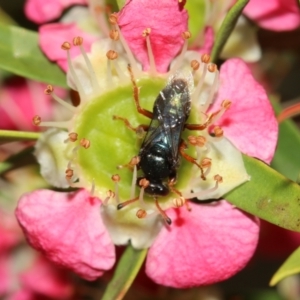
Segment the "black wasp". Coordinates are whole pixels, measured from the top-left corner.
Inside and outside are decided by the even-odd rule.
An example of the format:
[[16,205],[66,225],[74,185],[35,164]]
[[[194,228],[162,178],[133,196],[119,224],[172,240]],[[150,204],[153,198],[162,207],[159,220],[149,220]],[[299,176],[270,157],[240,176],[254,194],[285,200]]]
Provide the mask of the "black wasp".
[[[134,79],[130,65],[128,67],[133,85],[134,99],[138,112],[151,119],[150,126],[145,126],[141,125],[147,132],[142,143],[138,156],[139,160],[136,167],[143,172],[143,176],[137,179],[138,186],[142,179],[146,179],[148,184],[145,188],[145,192],[154,197],[157,207],[164,216],[167,223],[171,224],[171,220],[166,216],[160,208],[157,201],[157,197],[168,195],[171,191],[181,194],[171,186],[176,182],[177,174],[177,170],[180,164],[180,158],[179,154],[191,162],[197,165],[201,169],[196,160],[185,153],[186,145],[180,136],[185,128],[196,129],[194,124],[185,124],[190,114],[191,106],[191,100],[189,86],[187,80],[178,76],[174,76],[160,93],[155,100],[152,112],[142,108],[139,101],[139,90]],[[128,120],[121,117],[114,116],[114,119],[118,119],[123,120],[130,129],[137,130],[129,124]],[[137,198],[124,202],[118,205],[118,210],[135,200],[139,199]]]

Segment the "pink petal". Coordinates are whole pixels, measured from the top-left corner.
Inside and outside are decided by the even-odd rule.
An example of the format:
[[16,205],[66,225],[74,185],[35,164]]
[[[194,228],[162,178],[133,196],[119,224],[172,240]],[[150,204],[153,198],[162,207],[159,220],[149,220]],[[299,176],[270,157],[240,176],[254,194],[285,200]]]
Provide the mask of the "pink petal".
[[181,34],[187,30],[187,24],[188,16],[186,11],[178,1],[179,0],[154,0],[152,1],[144,0],[138,1],[127,1],[125,5],[119,14],[118,23],[125,38],[134,54],[143,65],[144,70],[149,69],[149,63],[145,38],[142,37],[142,33],[144,29],[149,28],[151,29],[150,38],[151,44],[155,59],[156,67],[159,72],[166,72],[172,60],[180,51],[184,42]]
[[171,226],[163,228],[154,244],[149,251],[146,263],[146,272],[149,277],[157,283],[178,288],[185,288],[195,286],[210,284],[227,279],[243,268],[254,253],[258,240],[259,226],[258,220],[247,215],[235,208],[225,201],[219,201],[211,204],[195,204],[191,203],[192,210],[190,212],[185,209],[176,209],[168,210],[168,214],[172,221]]
[[[85,51],[89,52],[91,47],[92,43],[97,40],[97,36],[89,34],[83,31],[74,23],[67,23],[69,24],[61,23],[54,23],[45,25],[39,27],[39,43],[42,50],[48,58],[52,61],[59,61],[61,66],[65,72],[67,69],[67,53],[61,49],[61,45],[66,41],[72,43],[73,38],[77,36],[81,36],[84,40],[83,45]],[[79,47],[73,47],[70,53],[73,58],[79,55],[80,51]]]
[[34,294],[33,292],[25,289],[23,289],[21,290],[16,292],[9,296],[10,297],[6,300],[41,300],[41,296],[39,295]]
[[276,0],[272,0],[264,1],[263,3],[259,0],[251,0],[244,9],[244,13],[250,18],[257,22],[259,26],[270,30],[279,31],[293,30],[300,26],[300,13],[299,6],[296,1]]
[[28,19],[39,24],[44,23],[57,18],[61,15],[64,9],[70,6],[75,5],[87,5],[87,0],[53,0],[49,1],[39,0],[27,0],[25,4],[25,13]]
[[46,190],[40,190],[22,196],[18,204],[16,215],[25,235],[32,247],[40,251],[51,261],[68,268],[88,280],[93,280],[102,275],[104,270],[109,269],[114,265],[115,257],[114,247],[100,217],[100,204],[98,199],[90,197],[87,191],[83,190],[73,193],[63,193]]
[[38,128],[32,124],[32,117],[37,114],[44,120],[51,120],[53,110],[51,97],[44,94],[45,84],[40,83],[18,77],[13,77],[6,81],[5,82],[1,89],[0,106],[0,129],[21,130],[30,130],[28,131],[38,130]]
[[222,101],[225,99],[229,99],[233,102],[230,108],[217,123],[221,126],[224,131],[224,135],[242,152],[270,163],[275,151],[277,141],[278,129],[278,125],[270,102],[264,89],[259,83],[255,81],[250,71],[245,63],[239,59],[229,59],[221,66],[220,76],[221,84],[217,98],[210,110],[213,111],[219,109]]
[[32,267],[26,272],[21,275],[21,281],[23,288],[30,290],[34,293],[38,294],[58,300],[69,299],[72,295],[74,291],[74,286],[73,286],[69,277],[65,270],[59,268],[55,265],[42,257],[40,257]]

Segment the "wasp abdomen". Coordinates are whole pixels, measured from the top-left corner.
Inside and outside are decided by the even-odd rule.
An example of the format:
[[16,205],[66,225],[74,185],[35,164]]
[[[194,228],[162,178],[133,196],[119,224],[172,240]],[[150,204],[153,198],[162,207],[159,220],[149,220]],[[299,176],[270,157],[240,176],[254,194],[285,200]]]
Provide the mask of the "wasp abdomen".
[[139,155],[141,159],[139,165],[148,180],[162,180],[171,176],[172,168],[171,162],[169,163],[170,154],[164,146],[160,144],[154,144],[149,148],[145,151],[141,151]]

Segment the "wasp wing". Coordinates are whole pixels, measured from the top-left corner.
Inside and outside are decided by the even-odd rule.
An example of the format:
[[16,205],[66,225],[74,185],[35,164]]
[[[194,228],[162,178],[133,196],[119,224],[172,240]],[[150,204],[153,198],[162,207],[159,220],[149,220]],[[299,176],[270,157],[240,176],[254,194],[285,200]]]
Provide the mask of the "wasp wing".
[[154,104],[153,113],[153,117],[146,135],[142,145],[141,150],[148,148],[155,144],[159,144],[164,151],[168,154],[170,162],[177,164],[179,145],[181,141],[181,134],[184,128],[185,123],[189,113],[190,99],[188,92],[180,93],[181,94],[176,93],[171,85],[167,85],[159,94]]

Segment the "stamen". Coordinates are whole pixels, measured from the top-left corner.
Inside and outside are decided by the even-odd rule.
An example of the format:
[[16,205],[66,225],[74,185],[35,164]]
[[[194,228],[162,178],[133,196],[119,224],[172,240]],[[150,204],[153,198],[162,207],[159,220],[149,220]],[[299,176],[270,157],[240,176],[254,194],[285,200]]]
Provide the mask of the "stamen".
[[221,127],[219,126],[215,126],[213,129],[214,136],[217,137],[223,137],[223,131]]
[[137,169],[136,165],[134,165],[133,172],[132,182],[131,187],[130,198],[133,198],[135,194],[136,185],[137,177]]
[[147,212],[143,209],[139,209],[136,214],[136,216],[140,219],[146,218],[147,216]]
[[201,57],[201,61],[206,64],[208,64],[209,63],[211,58],[210,57],[208,54],[203,54]]
[[229,109],[231,106],[232,102],[229,100],[223,100],[222,104],[221,105],[225,110]]
[[107,58],[110,60],[114,60],[118,57],[118,53],[117,52],[113,50],[109,50],[106,54]]
[[44,93],[48,95],[52,95],[52,96],[55,100],[66,108],[73,112],[77,111],[76,110],[76,108],[65,101],[59,97],[54,93],[54,89],[52,85],[48,85],[46,89],[45,88]]
[[108,10],[104,7],[100,5],[93,5],[94,1],[89,1],[90,7],[93,13],[94,10],[94,15],[101,32],[105,34],[105,36],[108,36],[109,28],[108,24],[107,23],[105,12]]
[[136,61],[121,31],[118,25],[118,17],[117,13],[114,13],[110,15],[109,20],[112,25],[115,26],[115,27],[119,34],[119,39],[127,55],[129,62],[132,66],[135,76],[137,76],[139,72]]
[[112,79],[112,70],[111,61],[109,58],[107,61],[107,72],[106,77],[107,85],[109,86],[113,86],[114,84],[114,83]]
[[110,198],[114,198],[115,197],[115,193],[113,191],[109,190],[108,192],[107,190],[107,196],[103,201],[103,205],[107,205]]
[[75,71],[70,55],[71,44],[68,42],[64,42],[61,47],[62,49],[67,51],[67,58],[68,64],[72,77],[74,80],[76,87],[77,88],[80,95],[85,95],[85,93],[80,81]]
[[[80,147],[80,145],[77,146],[72,149],[72,154],[75,156],[77,152]],[[71,159],[71,161],[72,161],[72,160]]]
[[151,28],[147,28],[143,31],[142,36],[146,38],[146,43],[148,55],[149,63],[149,73],[153,75],[156,75],[157,73],[156,67],[155,60],[153,52],[151,45],[150,38],[149,36],[151,32]]
[[[183,195],[188,199],[191,199],[196,197],[197,198],[201,201],[201,199],[200,198],[205,196],[210,193],[216,190],[217,190],[219,183],[222,183],[223,179],[222,180],[222,176],[218,175],[216,175],[215,174],[214,179],[216,182],[214,187],[206,190],[201,191],[194,193],[188,193],[187,195]],[[198,179],[194,179],[193,181],[198,181]]]
[[206,111],[211,103],[212,103],[213,98],[218,89],[219,83],[219,72],[216,65],[214,64],[209,64],[208,67],[208,71],[215,74],[215,75],[212,86],[210,88],[210,92],[208,97],[202,109],[204,111]]
[[116,175],[113,175],[111,179],[115,182],[115,196],[117,204],[120,202],[119,195],[119,188],[118,183],[121,179],[119,175],[118,174],[114,174]]
[[144,192],[145,188],[149,186],[150,182],[146,179],[144,178],[139,181],[139,186],[141,187],[139,197],[139,201],[142,207],[146,206],[145,205],[144,198]]
[[206,63],[202,61],[202,65],[201,63],[200,68],[201,75],[200,79],[195,88],[192,97],[192,102],[195,102],[200,95],[201,90],[205,80],[205,78],[207,71],[207,65]]
[[73,132],[72,132],[68,134],[69,137],[63,142],[67,143],[68,141],[73,142],[77,141],[78,135],[77,133]]
[[112,13],[111,15],[110,13],[109,20],[112,25],[117,25],[118,19],[118,14],[116,13]]
[[119,40],[120,35],[119,34],[118,30],[114,29],[112,29],[111,31],[110,29],[109,36],[110,38],[115,41]]
[[122,165],[118,165],[117,168],[120,169],[124,168],[125,167],[130,168],[128,169],[133,170],[133,167],[137,165],[140,161],[140,157],[138,156],[134,156],[130,161],[129,163]]
[[95,183],[93,179],[92,181],[92,185],[90,193],[91,196],[93,196],[95,192]]
[[99,92],[100,91],[100,87],[98,82],[97,77],[90,61],[82,45],[83,43],[83,38],[79,36],[73,39],[73,45],[75,46],[79,46],[81,53],[85,61],[86,65],[87,66],[91,82],[93,89],[94,89]]
[[69,168],[67,168],[65,172],[66,176],[66,178],[68,181],[71,180],[74,174],[73,170]]
[[213,63],[210,63],[208,66],[208,71],[213,73],[214,72],[218,70],[217,67],[217,65]]
[[181,197],[173,199],[173,203],[175,208],[179,208],[183,206],[184,204],[185,206],[186,199],[184,197]]
[[222,183],[223,181],[223,180],[222,176],[221,176],[217,174],[217,175],[214,176],[214,181],[215,179],[217,183]]
[[200,65],[200,63],[196,60],[192,60],[190,64],[191,67],[193,71],[193,76],[198,69],[199,69]]
[[[117,73],[119,78],[124,81],[126,81],[127,78],[119,66],[119,64],[115,61],[118,57],[118,53],[117,52],[113,50],[109,50],[106,55],[109,60],[111,61],[109,65],[109,67],[111,63],[114,67]],[[110,71],[111,72],[110,74],[112,74],[112,72]],[[109,75],[111,76],[113,75]]]
[[205,168],[206,170],[204,172],[204,176],[207,177],[211,169],[212,161],[210,158],[206,157],[204,158],[203,158],[200,164],[204,170]]
[[216,123],[221,117],[225,112],[226,110],[230,108],[231,104],[231,101],[229,100],[224,100],[221,105],[221,109],[213,113],[209,116],[210,122],[209,124]]
[[159,206],[157,198],[155,198],[155,204],[159,212],[163,218],[165,222],[169,225],[171,225],[172,221],[167,215],[165,211]]
[[35,115],[32,120],[33,125],[38,126],[40,125],[41,121],[41,117],[37,115]]
[[189,143],[194,146],[201,147],[202,147],[206,144],[207,140],[204,136],[189,136],[188,139]]
[[188,46],[188,39],[191,37],[191,33],[188,31],[186,31],[181,34],[181,35],[184,40],[184,43],[180,53],[177,58],[177,60],[175,64],[170,71],[170,73],[173,73],[182,65],[185,53],[186,53]]
[[40,116],[37,115],[33,117],[32,121],[33,125],[38,126],[46,127],[50,127],[61,128],[68,129],[70,122],[68,121],[60,121],[62,122],[54,121],[42,122]]
[[87,139],[86,138],[82,138],[80,141],[80,144],[83,148],[88,149],[90,146],[90,141]]

